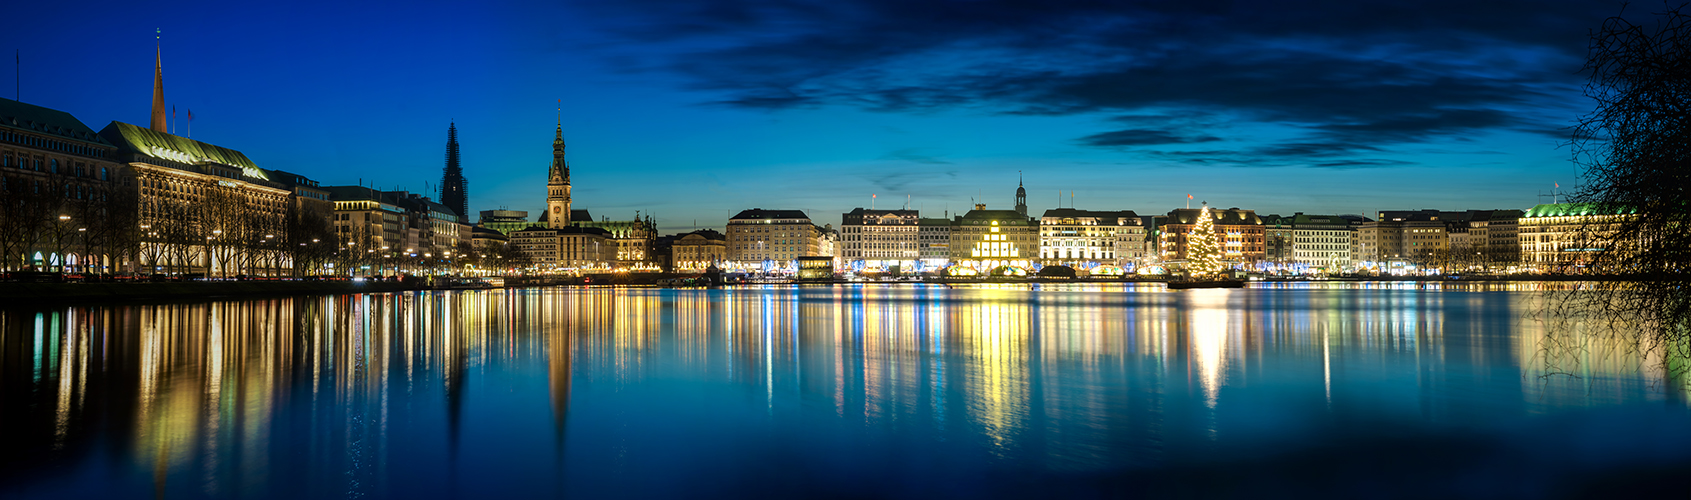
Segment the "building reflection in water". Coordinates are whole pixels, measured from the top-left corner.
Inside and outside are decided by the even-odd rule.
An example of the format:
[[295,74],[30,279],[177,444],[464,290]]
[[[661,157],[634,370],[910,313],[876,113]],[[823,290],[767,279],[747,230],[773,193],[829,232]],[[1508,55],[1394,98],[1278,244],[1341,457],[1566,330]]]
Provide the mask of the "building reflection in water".
[[[1363,405],[1433,419],[1451,418],[1487,405],[1458,399],[1475,389],[1517,391],[1524,411],[1684,396],[1683,362],[1606,337],[1580,334],[1546,341],[1545,326],[1512,313],[1532,309],[1534,293],[1472,293],[1463,289],[1391,284],[1332,289],[1287,284],[1279,290],[1205,290],[1171,293],[1161,287],[1058,285],[755,287],[714,290],[567,288],[367,295],[182,304],[0,310],[0,376],[5,390],[4,421],[22,441],[2,452],[10,477],[106,454],[124,459],[126,473],[162,496],[182,489],[219,497],[261,490],[284,496],[359,496],[454,490],[478,478],[459,474],[476,463],[470,454],[498,425],[541,436],[561,478],[573,435],[597,435],[604,419],[574,419],[571,412],[608,412],[605,398],[579,398],[675,380],[733,389],[727,404],[753,402],[772,425],[875,429],[948,443],[990,460],[1031,460],[1055,470],[1090,470],[1157,463],[1182,442],[1217,438],[1266,392],[1236,402],[1233,394],[1273,390],[1275,401],[1311,401],[1322,412]],[[532,378],[545,414],[535,429],[522,428],[522,381]]]

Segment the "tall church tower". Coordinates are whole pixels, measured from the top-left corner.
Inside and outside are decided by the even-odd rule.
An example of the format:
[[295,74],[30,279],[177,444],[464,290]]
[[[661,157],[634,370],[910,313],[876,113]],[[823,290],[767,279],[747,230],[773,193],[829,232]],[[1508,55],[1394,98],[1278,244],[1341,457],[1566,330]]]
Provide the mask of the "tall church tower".
[[168,133],[162,79],[162,44],[157,48],[156,57],[155,80],[150,123],[150,129],[156,132]]
[[565,144],[562,137],[561,118],[554,141],[554,159],[551,165],[549,173],[547,206],[548,204],[548,228],[554,229],[568,227],[570,223],[571,211],[571,187],[568,167],[565,160]]
[[457,141],[455,123],[450,123],[446,151],[446,163],[443,173],[440,196],[440,203],[458,212],[459,223],[467,223],[470,219],[467,209],[467,183],[463,176],[463,172],[461,167],[459,145]]
[[1027,216],[1026,192],[1023,186],[1020,177],[1018,180],[1018,187],[1015,196],[1015,211],[1023,216]]

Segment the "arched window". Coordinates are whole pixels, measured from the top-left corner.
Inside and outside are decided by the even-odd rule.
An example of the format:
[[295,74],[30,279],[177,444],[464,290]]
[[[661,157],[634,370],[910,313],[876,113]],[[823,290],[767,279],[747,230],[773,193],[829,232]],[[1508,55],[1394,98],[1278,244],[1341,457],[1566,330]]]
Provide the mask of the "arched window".
[[55,174],[59,173],[59,162],[55,159],[49,159],[49,168],[50,168],[49,172]]

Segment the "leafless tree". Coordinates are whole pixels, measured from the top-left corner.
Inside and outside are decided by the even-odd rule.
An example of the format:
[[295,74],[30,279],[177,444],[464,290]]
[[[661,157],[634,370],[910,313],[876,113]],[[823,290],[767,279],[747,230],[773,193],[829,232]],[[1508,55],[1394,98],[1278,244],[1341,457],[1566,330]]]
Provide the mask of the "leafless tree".
[[1571,198],[1588,217],[1572,241],[1581,248],[1594,249],[1583,260],[1593,272],[1619,278],[1578,286],[1576,291],[1557,292],[1551,309],[1561,326],[1591,329],[1611,341],[1625,342],[1646,354],[1657,354],[1682,377],[1688,353],[1687,333],[1691,323],[1691,200],[1686,192],[1691,186],[1691,57],[1691,14],[1682,11],[1684,6],[1665,5],[1661,11],[1642,16],[1617,15],[1604,21],[1590,36],[1589,55],[1584,71],[1590,75],[1583,94],[1595,101],[1594,110],[1580,118],[1570,141],[1574,161],[1583,168],[1586,185]]

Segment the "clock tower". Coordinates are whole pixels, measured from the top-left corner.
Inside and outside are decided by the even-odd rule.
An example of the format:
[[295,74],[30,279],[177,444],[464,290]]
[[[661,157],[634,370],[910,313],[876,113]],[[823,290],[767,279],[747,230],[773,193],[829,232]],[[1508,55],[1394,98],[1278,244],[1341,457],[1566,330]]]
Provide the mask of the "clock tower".
[[569,170],[565,160],[565,143],[562,139],[561,120],[557,129],[553,146],[554,150],[554,158],[549,171],[547,206],[547,227],[554,229],[568,227],[571,221],[571,190]]

